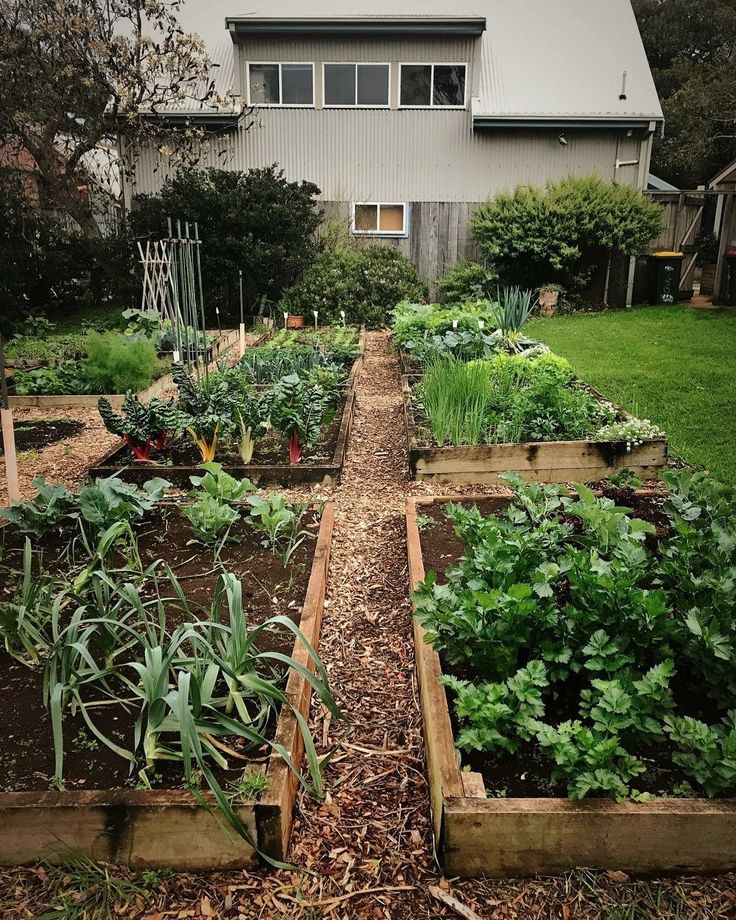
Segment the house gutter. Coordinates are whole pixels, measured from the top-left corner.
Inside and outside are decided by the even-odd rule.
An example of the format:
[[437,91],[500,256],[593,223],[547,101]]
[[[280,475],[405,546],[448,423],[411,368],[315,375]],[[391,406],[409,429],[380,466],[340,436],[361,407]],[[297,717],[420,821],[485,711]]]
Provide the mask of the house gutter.
[[486,28],[486,19],[482,17],[392,17],[378,18],[372,17],[330,18],[270,18],[226,17],[226,27],[233,35],[261,33],[276,34],[334,34],[367,36],[374,35],[444,35],[481,36]]
[[661,122],[646,118],[615,118],[599,117],[581,118],[560,116],[550,117],[517,116],[473,115],[473,130],[479,130],[503,128],[510,129],[562,129],[569,130],[578,129],[641,130],[648,134],[654,133]]

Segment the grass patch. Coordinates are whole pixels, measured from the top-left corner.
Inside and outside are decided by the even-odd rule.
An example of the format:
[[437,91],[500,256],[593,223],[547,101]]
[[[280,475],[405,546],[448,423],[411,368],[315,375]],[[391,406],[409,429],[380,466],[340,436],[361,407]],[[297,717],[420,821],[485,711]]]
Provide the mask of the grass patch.
[[593,314],[570,315],[536,320],[529,328],[530,335],[545,342],[557,353],[568,359],[579,377],[634,414],[650,419],[668,433],[672,453],[728,482],[736,482],[736,387],[733,382],[736,363],[736,310],[697,310],[679,306],[667,307],[661,306]]

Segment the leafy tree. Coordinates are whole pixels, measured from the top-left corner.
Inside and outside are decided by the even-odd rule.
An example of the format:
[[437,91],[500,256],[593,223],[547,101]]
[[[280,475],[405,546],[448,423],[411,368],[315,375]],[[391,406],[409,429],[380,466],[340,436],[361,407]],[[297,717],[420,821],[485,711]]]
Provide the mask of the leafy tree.
[[612,251],[635,256],[661,229],[661,209],[655,202],[632,187],[608,183],[596,176],[579,178],[570,177],[543,187],[520,186],[512,193],[502,193],[480,206],[471,219],[471,229],[483,256],[506,283],[519,283],[532,288],[551,281],[560,281],[568,290],[579,291],[586,286],[593,268],[606,260]]
[[[216,97],[210,77],[211,64],[201,39],[180,29],[176,16],[182,0],[0,0],[0,148],[26,150],[35,160],[41,205],[69,216],[90,236],[100,235],[94,216],[92,196],[87,193],[93,171],[99,184],[114,195],[111,184],[99,174],[103,166],[124,171],[142,145],[165,143],[174,163],[197,158],[204,130],[188,124],[175,131],[150,113],[187,98],[243,113],[236,100]],[[103,151],[115,149],[114,138],[119,132],[124,138],[124,159]]]
[[658,174],[682,187],[705,183],[736,155],[736,0],[642,0],[634,0],[634,8],[647,54],[662,103],[666,121],[665,137],[655,143],[652,169]]
[[317,251],[316,231],[322,219],[315,200],[320,190],[309,181],[290,182],[276,166],[242,172],[217,169],[182,168],[167,180],[158,195],[137,195],[130,218],[132,231],[136,236],[157,238],[166,233],[167,218],[172,217],[198,223],[200,237],[203,241],[201,250],[203,279],[207,301],[220,296],[224,284],[234,296],[239,270],[243,271],[246,310],[250,311],[263,296],[275,300],[311,263]]

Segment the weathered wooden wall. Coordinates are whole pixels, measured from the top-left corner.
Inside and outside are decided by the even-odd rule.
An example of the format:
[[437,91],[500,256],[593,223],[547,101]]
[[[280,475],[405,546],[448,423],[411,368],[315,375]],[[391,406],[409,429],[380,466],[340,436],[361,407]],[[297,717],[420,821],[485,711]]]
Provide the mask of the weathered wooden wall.
[[[469,220],[480,202],[410,202],[408,236],[399,238],[387,237],[352,237],[357,246],[379,244],[396,246],[415,263],[422,278],[430,283],[443,274],[449,266],[461,258],[477,259],[478,253],[470,233]],[[320,204],[324,208],[326,220],[340,223],[349,232],[349,206],[347,202],[326,202]]]

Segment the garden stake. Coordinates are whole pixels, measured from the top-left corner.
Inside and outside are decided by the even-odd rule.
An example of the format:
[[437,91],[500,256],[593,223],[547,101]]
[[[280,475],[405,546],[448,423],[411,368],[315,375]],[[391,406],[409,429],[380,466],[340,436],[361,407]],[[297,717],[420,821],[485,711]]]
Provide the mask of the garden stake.
[[288,320],[288,316],[289,316],[288,312],[284,312],[283,314],[284,318],[284,326],[285,330],[287,328]]
[[314,309],[313,313],[314,317],[314,321],[315,331],[317,331],[318,327],[318,311]]
[[176,227],[177,231],[177,244],[175,250],[176,263],[179,275],[179,279],[181,294],[181,301],[183,317],[184,364],[188,366],[191,364],[191,353],[189,345],[189,320],[187,306],[187,290],[184,272],[184,266],[182,256],[182,247],[181,220],[177,219]]
[[8,403],[7,383],[5,375],[5,366],[4,351],[2,335],[0,335],[0,412],[3,441],[9,504],[13,505],[20,502],[20,495],[14,432],[13,414]]
[[239,269],[239,290],[240,312],[240,357],[242,358],[245,353],[245,332],[244,315],[243,292],[243,271]]
[[343,327],[347,326],[346,325],[346,314],[344,310],[341,310],[340,313],[342,321]]

